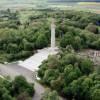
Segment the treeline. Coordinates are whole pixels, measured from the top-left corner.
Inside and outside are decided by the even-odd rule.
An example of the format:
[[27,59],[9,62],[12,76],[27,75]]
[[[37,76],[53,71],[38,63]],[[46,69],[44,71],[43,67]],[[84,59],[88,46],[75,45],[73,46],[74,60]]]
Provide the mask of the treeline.
[[31,100],[34,94],[34,84],[32,84],[28,83],[24,77],[22,76],[17,76],[17,78],[16,76],[14,80],[5,79],[1,79],[0,77],[0,100]]
[[[58,54],[53,56],[49,56],[48,60],[44,61],[42,65],[39,68],[38,74],[41,79],[42,84],[46,85],[50,87],[52,87],[50,88],[57,91],[57,92],[68,100],[99,100],[100,98],[100,88],[99,83],[100,85],[99,73],[100,75],[98,68],[96,71],[94,68],[93,62],[88,58],[81,57],[74,52],[73,53],[73,49],[71,52],[71,49],[68,49],[63,52],[62,51]],[[54,100],[58,100],[60,99],[56,99]],[[49,100],[48,98],[47,100]],[[52,100],[51,98],[50,100]]]

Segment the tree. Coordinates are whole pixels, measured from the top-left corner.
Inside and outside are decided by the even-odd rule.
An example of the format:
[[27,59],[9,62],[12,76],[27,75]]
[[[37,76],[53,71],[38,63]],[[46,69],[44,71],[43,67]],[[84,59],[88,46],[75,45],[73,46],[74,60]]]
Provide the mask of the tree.
[[27,42],[29,41],[25,38],[22,40],[22,46],[24,50],[32,50],[34,47],[34,43]]
[[15,77],[16,78],[12,81],[10,78],[9,80],[5,78],[6,79],[1,79],[0,77],[0,100],[31,100],[31,98],[34,94],[34,84],[32,84],[28,83],[24,77],[22,76],[19,76]]
[[39,34],[39,36],[38,36],[35,44],[36,48],[40,49],[47,46],[48,44],[48,42],[46,36],[43,34]]
[[64,77],[66,84],[68,84],[74,80],[81,76],[81,72],[79,68],[78,67],[74,67],[74,66],[70,64],[70,65],[65,66],[64,73]]
[[50,83],[50,84],[53,89],[58,91],[59,93],[61,91],[65,81],[64,80],[62,76],[59,76],[56,80],[52,80]]
[[85,29],[96,34],[100,33],[99,32],[98,27],[92,23],[89,23],[87,27]]
[[25,92],[22,93],[17,96],[17,100],[31,100],[30,96]]
[[99,50],[100,48],[100,39],[97,40],[93,42],[91,43],[93,44],[91,44],[93,48]]
[[40,100],[60,100],[58,95],[56,91],[52,91],[49,89],[47,89],[44,93],[42,99]]
[[83,76],[78,79],[73,81],[69,86],[70,89],[74,98],[77,100],[91,100],[90,90],[90,86],[91,88],[93,86],[93,82],[92,79],[85,76]]
[[15,44],[10,43],[9,45],[8,43],[7,50],[8,53],[13,53],[13,54],[18,52],[19,50],[17,45]]
[[73,37],[71,35],[65,34],[61,40],[60,42],[60,46],[66,48],[68,44],[69,45],[72,45],[73,39]]
[[56,55],[52,56],[49,56],[47,66],[52,69],[54,69],[60,66],[59,59]]
[[10,91],[6,89],[4,85],[2,84],[0,84],[1,85],[3,86],[1,87],[0,85],[0,100],[13,100],[13,99],[9,92],[10,92]]
[[2,100],[16,100],[12,97],[7,93],[3,93],[2,96]]
[[87,58],[82,60],[80,65],[82,73],[87,74],[87,75],[93,71],[93,62],[89,59]]
[[100,100],[100,89],[94,89],[96,90],[92,91],[92,95],[90,96],[92,96],[92,100]]
[[62,63],[65,65],[71,64],[74,65],[77,60],[77,55],[76,57],[75,53],[70,53],[66,54],[62,57],[61,62]]
[[32,96],[34,93],[34,86],[33,88],[34,85],[33,84],[29,84],[23,76],[19,76],[15,77],[15,78],[13,82],[13,89],[12,90],[15,96],[16,95],[21,94],[19,93],[26,91],[24,92],[28,93],[28,95]]
[[57,71],[53,69],[49,69],[47,70],[46,70],[43,78],[44,82],[48,85],[50,85],[51,80],[55,80],[58,76],[58,72],[55,72]]
[[82,48],[81,39],[79,36],[76,36],[74,39],[74,41],[72,45],[75,50],[80,50]]

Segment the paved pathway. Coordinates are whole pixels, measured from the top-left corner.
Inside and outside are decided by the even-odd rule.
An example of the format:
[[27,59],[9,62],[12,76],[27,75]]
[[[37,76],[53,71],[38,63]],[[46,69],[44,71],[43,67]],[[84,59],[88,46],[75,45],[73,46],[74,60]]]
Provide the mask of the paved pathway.
[[49,55],[52,55],[57,53],[58,52],[58,48],[56,46],[54,49],[50,48],[46,48],[39,50],[38,51],[38,52],[29,58],[24,61],[19,62],[19,65],[23,67],[28,69],[29,70],[33,71],[37,70],[40,65],[41,65],[43,61],[47,59]]

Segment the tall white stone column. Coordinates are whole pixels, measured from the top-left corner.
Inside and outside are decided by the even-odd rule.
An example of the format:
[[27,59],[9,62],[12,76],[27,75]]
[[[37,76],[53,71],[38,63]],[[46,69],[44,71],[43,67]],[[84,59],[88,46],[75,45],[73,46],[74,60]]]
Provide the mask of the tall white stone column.
[[55,48],[56,44],[55,43],[55,29],[56,25],[55,27],[54,19],[52,19],[51,28],[51,47],[52,49]]

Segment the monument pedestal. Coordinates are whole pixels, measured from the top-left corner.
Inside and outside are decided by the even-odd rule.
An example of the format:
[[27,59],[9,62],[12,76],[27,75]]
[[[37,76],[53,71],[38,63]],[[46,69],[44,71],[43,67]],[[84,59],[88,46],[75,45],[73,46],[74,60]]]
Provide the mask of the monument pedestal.
[[49,50],[52,51],[58,51],[58,47],[50,47]]

